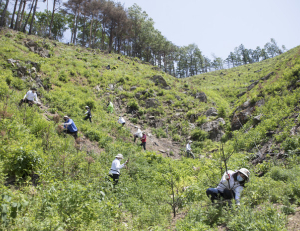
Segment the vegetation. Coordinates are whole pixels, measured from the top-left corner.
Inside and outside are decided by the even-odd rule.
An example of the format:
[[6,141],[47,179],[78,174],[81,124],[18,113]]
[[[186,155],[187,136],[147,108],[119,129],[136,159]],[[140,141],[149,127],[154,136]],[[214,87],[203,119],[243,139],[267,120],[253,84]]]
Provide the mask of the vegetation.
[[[0,35],[0,151],[1,230],[150,230],[218,230],[218,225],[234,230],[286,230],[287,215],[292,214],[300,203],[299,179],[300,169],[298,123],[300,66],[299,47],[270,59],[251,64],[203,74],[185,79],[177,79],[148,65],[142,64],[133,58],[105,53],[99,50],[67,45],[41,38],[2,28]],[[225,153],[233,153],[227,164],[233,170],[246,166],[251,172],[251,179],[243,193],[240,207],[232,206],[212,205],[204,192],[209,187],[215,187],[225,169],[219,152],[220,142],[211,140],[202,126],[222,117],[226,123],[221,126],[224,132],[223,141]],[[184,147],[190,137],[194,140],[192,147],[197,159],[189,159],[182,156],[178,159],[167,158],[153,151],[144,151],[132,142],[132,135],[129,129],[118,124],[117,120],[120,113],[146,127],[151,127],[150,116],[160,123],[151,133],[163,138],[172,139]],[[107,175],[114,157],[118,152],[130,159],[127,169],[122,169],[119,183],[115,188]],[[240,129],[232,129],[231,122],[238,108],[246,103],[255,104],[263,99],[264,103],[255,107],[251,118],[244,122]],[[79,139],[64,135],[59,126],[65,113],[71,117],[79,129]],[[31,86],[37,86],[42,107],[17,104]],[[24,44],[29,39],[46,46],[53,54],[48,58],[44,58],[29,50]],[[85,105],[92,107],[93,123],[82,120]],[[269,150],[261,161],[253,163],[267,143]],[[153,76],[161,76],[167,83],[167,87],[154,83]],[[107,101],[113,101],[116,113],[108,114],[106,110]],[[217,115],[209,116],[205,113],[214,106],[218,111]],[[206,103],[195,96],[202,91],[207,97]],[[259,123],[255,123],[253,116],[262,115]],[[19,65],[9,63],[8,59],[18,60]],[[248,86],[255,81],[259,82],[249,91]],[[267,79],[261,80],[271,72],[275,72]],[[20,77],[22,66],[27,70]],[[31,68],[39,65],[36,72]],[[115,69],[107,69],[108,64]],[[244,96],[236,96],[245,91]],[[274,132],[272,136],[266,134]]]

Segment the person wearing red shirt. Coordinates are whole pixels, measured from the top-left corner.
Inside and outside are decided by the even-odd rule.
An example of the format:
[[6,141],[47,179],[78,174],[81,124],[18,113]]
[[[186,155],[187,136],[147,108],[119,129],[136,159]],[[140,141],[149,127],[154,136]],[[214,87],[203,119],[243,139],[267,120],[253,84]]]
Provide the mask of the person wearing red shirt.
[[141,143],[142,141],[141,145],[144,149],[145,151],[146,149],[146,136],[145,132],[142,133],[143,135],[141,139]]

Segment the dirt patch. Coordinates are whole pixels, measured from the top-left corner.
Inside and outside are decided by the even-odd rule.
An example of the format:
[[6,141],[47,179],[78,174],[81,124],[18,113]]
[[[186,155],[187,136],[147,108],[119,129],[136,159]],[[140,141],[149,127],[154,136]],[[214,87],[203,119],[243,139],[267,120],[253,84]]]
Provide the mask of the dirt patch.
[[290,231],[296,231],[300,230],[300,208],[299,206],[296,210],[296,211],[294,215],[290,215],[288,216],[288,220],[287,229]]

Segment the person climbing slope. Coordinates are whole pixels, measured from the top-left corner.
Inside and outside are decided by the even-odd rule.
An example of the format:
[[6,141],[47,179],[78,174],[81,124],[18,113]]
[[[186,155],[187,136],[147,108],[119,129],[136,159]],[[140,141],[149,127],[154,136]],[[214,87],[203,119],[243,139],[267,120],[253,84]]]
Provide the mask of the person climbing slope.
[[143,134],[142,136],[142,131],[136,126],[134,127],[138,129],[136,133],[135,132],[133,136],[134,138],[134,143],[136,140],[136,138],[142,138]]
[[188,142],[186,146],[186,150],[187,156],[188,158],[190,155],[194,158],[192,159],[195,159],[195,157],[193,153],[192,152],[191,145],[192,141],[191,140],[189,141]]
[[141,145],[144,149],[145,151],[146,149],[146,133],[144,132],[141,133],[143,134],[141,140]]
[[125,124],[125,120],[120,114],[119,118],[118,123],[122,124],[123,127]]
[[65,133],[70,134],[71,134],[76,140],[78,136],[77,135],[78,130],[73,120],[71,119],[66,115],[65,115],[63,119],[64,119],[65,123],[62,124],[66,130],[64,130]]
[[107,112],[109,113],[113,113],[113,103],[110,101],[107,106]]
[[236,205],[240,205],[240,197],[245,185],[249,180],[250,174],[249,170],[245,168],[241,168],[240,170],[236,171],[229,170],[225,172],[217,188],[208,188],[206,192],[207,196],[210,197],[212,202],[217,199],[221,196],[225,199],[232,199],[234,198],[236,202]]
[[19,105],[20,106],[24,103],[28,103],[30,107],[31,106],[35,103],[38,103],[37,93],[36,92],[36,88],[33,88],[27,92],[24,97],[20,102]]
[[111,168],[109,172],[109,176],[113,179],[114,183],[115,186],[118,182],[120,174],[120,169],[122,169],[129,161],[128,159],[125,163],[121,164],[120,165],[120,160],[124,159],[122,154],[117,154],[115,157],[115,158],[112,163]]
[[89,107],[90,106],[85,106],[86,110],[87,110],[84,115],[85,115],[87,116],[83,119],[85,120],[89,119],[90,122],[92,122],[91,119],[92,118],[91,111]]

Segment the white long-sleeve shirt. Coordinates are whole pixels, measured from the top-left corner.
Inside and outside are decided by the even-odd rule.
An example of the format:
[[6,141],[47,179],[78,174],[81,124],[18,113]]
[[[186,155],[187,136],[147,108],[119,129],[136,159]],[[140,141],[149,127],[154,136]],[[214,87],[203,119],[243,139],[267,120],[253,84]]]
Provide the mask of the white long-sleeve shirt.
[[31,90],[29,91],[25,94],[25,95],[23,99],[27,98],[28,100],[33,101],[34,101],[35,98],[35,101],[38,101],[37,94],[32,92]]
[[186,145],[186,151],[191,151],[191,147],[189,143]]
[[126,122],[125,121],[124,118],[120,116],[118,122],[118,123],[122,124]]
[[[241,193],[243,190],[243,186],[241,186],[239,182],[234,180],[233,175],[233,174],[237,172],[230,170],[228,170],[228,175],[230,176],[229,183],[228,185],[228,181],[225,179],[226,171],[224,174],[217,188],[222,194],[225,188],[229,189],[233,190],[235,194],[235,197],[236,203],[239,203]],[[230,188],[229,188],[229,184],[230,184]]]
[[111,170],[110,168],[109,174],[118,174],[119,176],[120,172],[120,169],[124,167],[125,166],[125,162],[124,164],[120,164],[120,161],[117,157],[112,163]]
[[138,131],[133,135],[140,137],[138,138],[142,138],[142,132],[139,128]]

